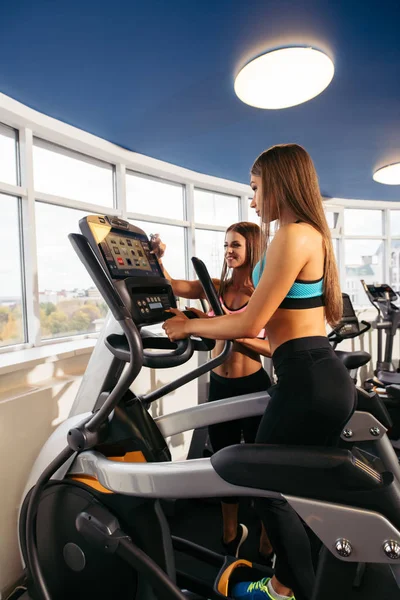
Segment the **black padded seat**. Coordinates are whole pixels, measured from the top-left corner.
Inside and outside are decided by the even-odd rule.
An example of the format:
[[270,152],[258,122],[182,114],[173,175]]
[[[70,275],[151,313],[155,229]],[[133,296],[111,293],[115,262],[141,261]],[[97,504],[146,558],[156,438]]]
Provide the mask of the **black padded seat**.
[[392,399],[399,400],[400,402],[400,385],[394,384],[393,384],[386,387],[386,390],[389,394]]
[[[370,413],[387,429],[391,429],[393,425],[392,420],[383,400],[374,392],[369,394],[367,391],[357,387],[357,410]],[[400,388],[399,390],[399,399],[400,397]]]
[[382,371],[378,371],[376,374],[377,379],[383,383],[385,385],[395,385],[400,383],[400,373],[394,372]]
[[335,350],[335,352],[338,357],[349,370],[356,369],[361,367],[368,363],[371,359],[371,355],[367,352],[363,351],[358,351],[350,352]]
[[379,474],[373,469],[353,456],[349,450],[337,448],[298,446],[251,444],[240,444],[222,449],[210,457],[213,467],[220,477],[234,485],[257,488],[294,496],[343,504],[377,511],[389,518],[400,529],[400,486],[391,472]]

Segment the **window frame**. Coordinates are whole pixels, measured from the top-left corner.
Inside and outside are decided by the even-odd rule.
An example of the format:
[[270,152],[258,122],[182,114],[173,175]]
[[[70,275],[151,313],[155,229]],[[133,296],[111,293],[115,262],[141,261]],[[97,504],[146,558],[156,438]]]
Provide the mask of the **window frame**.
[[[251,191],[249,185],[209,176],[126,150],[84,131],[46,116],[2,94],[0,100],[0,123],[16,131],[17,175],[16,185],[0,181],[0,192],[18,198],[20,209],[20,235],[22,278],[24,294],[25,343],[1,348],[0,353],[9,352],[33,347],[47,346],[73,340],[97,337],[97,333],[83,334],[41,341],[39,296],[38,291],[35,209],[35,200],[63,207],[82,210],[88,213],[105,213],[127,219],[155,222],[167,225],[184,227],[186,270],[188,278],[194,276],[190,257],[196,254],[196,230],[225,231],[225,226],[196,222],[194,208],[194,189],[198,189],[239,198],[238,211],[238,220],[247,220],[249,215],[249,202]],[[58,146],[69,152],[81,154],[87,158],[106,162],[114,167],[114,208],[36,191],[33,179],[33,141],[35,137],[46,144]],[[126,192],[126,171],[170,183],[184,185],[184,208],[183,219],[179,220],[127,211]],[[385,278],[389,281],[389,259],[392,239],[400,240],[400,234],[392,236],[390,230],[390,210],[400,210],[391,202],[378,202],[331,198],[324,198],[324,209],[339,213],[335,228],[331,230],[332,238],[338,240],[338,260],[342,286],[345,285],[345,268],[344,243],[346,239],[371,239],[375,236],[344,236],[343,228],[344,208],[369,209],[382,209],[384,213],[384,225],[383,236],[376,236],[384,242],[384,264]]]

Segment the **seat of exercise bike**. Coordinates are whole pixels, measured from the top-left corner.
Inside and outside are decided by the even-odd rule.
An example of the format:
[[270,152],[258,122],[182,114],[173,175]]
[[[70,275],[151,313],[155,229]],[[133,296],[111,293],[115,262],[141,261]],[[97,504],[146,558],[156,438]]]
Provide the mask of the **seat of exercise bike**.
[[385,516],[398,526],[400,523],[398,490],[392,473],[388,472],[380,474],[355,457],[349,450],[339,448],[256,444],[241,444],[223,448],[211,457],[212,466],[221,478],[234,485],[263,489],[287,495],[356,506],[374,511],[379,505],[385,512]]
[[376,374],[376,378],[380,381],[385,385],[399,384],[400,382],[400,373],[396,372],[382,371],[377,371]]
[[366,364],[371,360],[371,356],[368,352],[364,351],[358,351],[350,352],[335,350],[335,352],[338,357],[349,370],[354,369],[360,368]]

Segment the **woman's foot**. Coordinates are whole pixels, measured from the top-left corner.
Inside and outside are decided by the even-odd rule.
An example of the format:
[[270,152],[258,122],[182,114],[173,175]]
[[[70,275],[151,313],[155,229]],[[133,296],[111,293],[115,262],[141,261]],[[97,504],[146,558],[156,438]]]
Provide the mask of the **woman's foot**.
[[239,550],[241,546],[247,538],[248,534],[248,530],[246,526],[240,523],[237,528],[237,533],[234,539],[228,542],[221,540],[224,547],[227,555],[237,558],[239,554]]
[[[242,582],[235,585],[230,593],[235,600],[275,600],[281,598],[283,597],[275,594],[271,585],[271,579],[267,577],[255,582]],[[295,600],[294,595],[290,596],[282,596],[285,598],[289,598],[291,600]]]

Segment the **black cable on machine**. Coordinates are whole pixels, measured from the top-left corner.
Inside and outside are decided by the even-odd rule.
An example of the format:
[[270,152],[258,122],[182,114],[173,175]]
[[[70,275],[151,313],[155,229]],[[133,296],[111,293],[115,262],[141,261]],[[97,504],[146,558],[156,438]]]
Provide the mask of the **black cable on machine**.
[[36,544],[36,516],[41,495],[46,484],[61,466],[70,458],[74,455],[74,451],[68,445],[48,466],[39,478],[31,493],[27,510],[26,525],[26,547],[28,567],[36,588],[41,597],[37,600],[52,600],[40,567],[38,552]]

